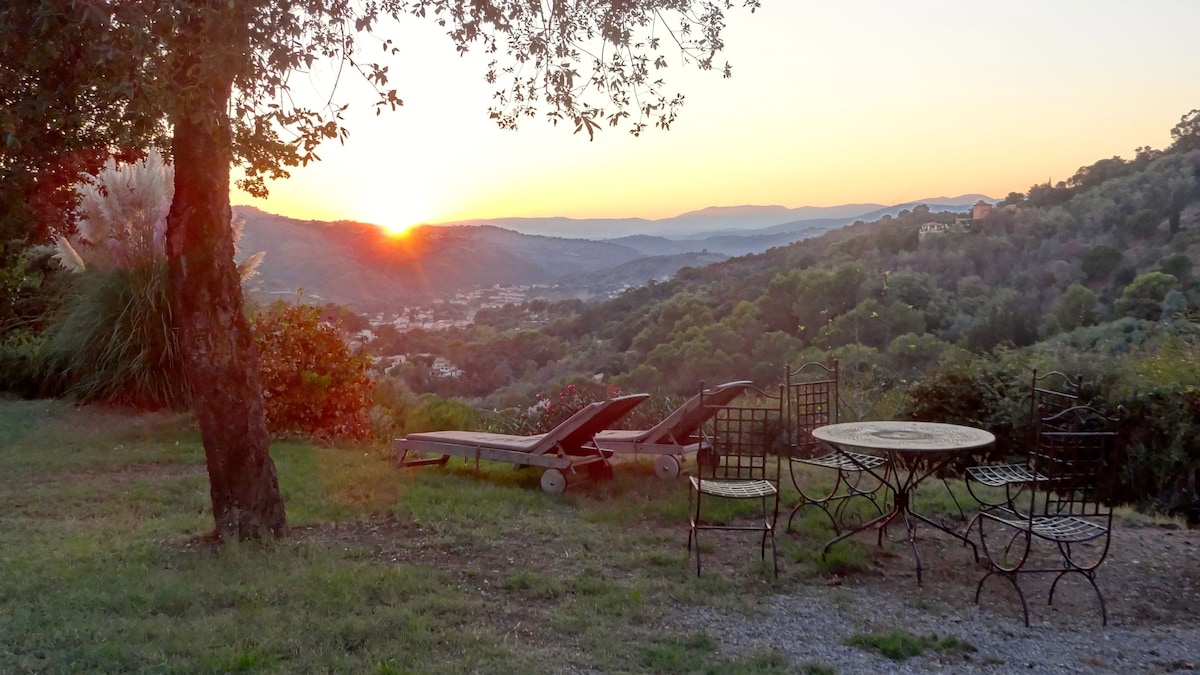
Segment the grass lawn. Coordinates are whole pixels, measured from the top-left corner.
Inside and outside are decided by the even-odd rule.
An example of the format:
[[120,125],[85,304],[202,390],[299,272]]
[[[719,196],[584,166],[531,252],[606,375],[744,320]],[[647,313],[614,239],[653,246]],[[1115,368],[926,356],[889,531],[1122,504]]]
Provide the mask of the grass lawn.
[[866,559],[863,545],[850,541],[822,564],[817,543],[830,535],[814,515],[805,516],[797,535],[779,536],[781,577],[775,580],[751,539],[719,548],[706,543],[705,575],[697,580],[686,554],[687,482],[657,480],[649,463],[622,463],[611,482],[574,482],[566,495],[550,496],[538,490],[539,473],[486,462],[480,476],[458,459],[447,468],[396,469],[386,447],[329,448],[287,441],[272,445],[293,534],[279,541],[209,547],[204,536],[211,528],[207,477],[198,432],[187,416],[81,408],[57,401],[0,401],[0,672],[276,672],[425,673],[448,672],[831,672],[828,664],[791,664],[779,653],[754,653],[727,661],[709,635],[674,628],[688,607],[707,605],[752,610],[756,600],[784,586],[815,579],[832,567],[852,569]]

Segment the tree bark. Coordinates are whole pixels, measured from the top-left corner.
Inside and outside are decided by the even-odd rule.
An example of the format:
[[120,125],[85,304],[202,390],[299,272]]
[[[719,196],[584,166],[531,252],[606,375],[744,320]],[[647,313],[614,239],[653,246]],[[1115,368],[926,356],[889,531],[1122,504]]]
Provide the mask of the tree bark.
[[230,179],[232,140],[227,108],[234,76],[220,68],[196,66],[184,69],[190,102],[180,114],[173,115],[174,196],[168,217],[167,248],[172,309],[180,337],[193,405],[201,430],[210,481],[211,500],[218,538],[246,539],[285,533],[286,515],[274,464],[269,454],[270,439],[266,427],[259,373],[259,361],[246,316],[231,232]]

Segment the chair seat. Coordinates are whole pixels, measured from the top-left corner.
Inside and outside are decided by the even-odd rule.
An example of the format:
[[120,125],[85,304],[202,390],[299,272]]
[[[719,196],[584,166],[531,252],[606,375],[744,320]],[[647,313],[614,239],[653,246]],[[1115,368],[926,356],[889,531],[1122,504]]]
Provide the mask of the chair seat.
[[1046,540],[1065,543],[1077,543],[1089,541],[1107,534],[1109,527],[1077,516],[1040,516],[1032,518],[1006,510],[1004,514],[988,513],[984,516],[1018,529],[1029,532]]
[[971,478],[977,482],[993,487],[1001,487],[1008,485],[1046,480],[1046,476],[1033,470],[1025,464],[1010,464],[1008,465],[987,465],[968,467],[967,471]]
[[792,458],[792,461],[843,471],[859,471],[877,468],[887,463],[887,459],[881,456],[846,451],[841,452],[833,452],[819,457],[807,458]]
[[693,488],[702,493],[720,497],[741,499],[770,497],[777,494],[778,490],[775,484],[765,479],[737,480],[700,479],[694,476],[690,478]]

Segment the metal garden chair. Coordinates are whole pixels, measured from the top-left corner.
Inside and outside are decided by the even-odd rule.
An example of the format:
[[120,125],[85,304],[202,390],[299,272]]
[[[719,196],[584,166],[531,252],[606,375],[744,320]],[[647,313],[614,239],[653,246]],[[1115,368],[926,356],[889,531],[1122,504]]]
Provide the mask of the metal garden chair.
[[[985,582],[993,576],[1001,576],[1010,582],[1021,601],[1025,625],[1029,625],[1028,605],[1018,582],[1019,575],[1035,573],[1054,574],[1047,601],[1052,604],[1057,584],[1067,574],[1077,574],[1088,581],[1098,597],[1103,623],[1107,625],[1107,614],[1103,595],[1096,582],[1097,569],[1106,557],[1111,540],[1112,507],[1102,491],[1103,477],[1115,467],[1119,420],[1088,406],[1075,406],[1043,419],[1039,425],[1037,445],[1031,454],[1031,465],[1039,478],[1028,483],[1027,502],[1021,509],[1006,504],[981,511],[978,522],[981,547],[986,557],[987,572],[978,582],[975,598],[977,604]],[[1058,555],[1050,552],[1052,563],[1045,563],[1042,557],[1032,557],[1037,540],[1056,546]]]
[[[880,516],[883,512],[878,497],[884,484],[871,472],[888,471],[887,460],[884,456],[838,450],[825,445],[812,436],[812,429],[839,422],[839,364],[835,359],[830,366],[820,362],[808,362],[794,369],[785,367],[786,423],[790,444],[789,471],[793,484],[799,495],[799,501],[789,513],[787,529],[791,530],[793,519],[800,510],[807,507],[817,508],[827,516],[836,532],[840,533],[846,514],[846,507],[852,498],[861,497],[870,503]],[[810,473],[804,467],[815,467],[833,472],[832,483],[826,489],[809,484]]]
[[[988,464],[966,467],[966,483],[968,491],[984,510],[997,507],[1014,508],[1018,495],[1032,483],[1045,478],[1032,467],[1027,458],[1025,462]],[[1036,368],[1033,372],[1030,394],[1030,419],[1035,421],[1029,444],[1036,445],[1038,430],[1046,419],[1082,402],[1081,395],[1083,383],[1082,374],[1073,378],[1057,370],[1039,375]],[[977,514],[966,526],[967,533],[978,519]],[[980,485],[993,489],[993,493],[979,489]],[[995,489],[1003,489],[1003,496],[995,496]]]
[[[706,413],[711,413],[702,430],[702,449],[697,453],[698,471],[689,481],[689,557],[694,544],[697,576],[701,571],[700,531],[709,530],[730,530],[761,532],[761,555],[764,562],[768,543],[771,549],[774,574],[779,575],[774,533],[778,517],[780,456],[782,449],[782,390],[778,397],[752,388],[749,393],[756,394],[754,404],[706,406]],[[759,500],[762,512],[755,522],[747,523],[742,519],[707,516],[719,500]]]

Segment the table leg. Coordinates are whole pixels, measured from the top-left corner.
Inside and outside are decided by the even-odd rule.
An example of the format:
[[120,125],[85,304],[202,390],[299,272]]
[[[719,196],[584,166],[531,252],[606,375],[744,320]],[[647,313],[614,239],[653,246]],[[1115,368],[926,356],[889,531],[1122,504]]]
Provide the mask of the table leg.
[[880,531],[879,541],[879,545],[882,545],[882,534],[889,522],[899,515],[899,512],[893,509],[889,512],[872,519],[853,529],[839,535],[827,542],[823,549],[822,559],[828,554],[833,545],[865,530],[878,526]]
[[889,524],[898,517],[903,520],[906,530],[907,539],[913,552],[918,586],[922,585],[922,563],[916,539],[917,521],[923,522],[944,532],[970,545],[975,561],[979,561],[978,550],[974,542],[962,533],[948,528],[928,517],[912,510],[910,496],[923,479],[934,473],[934,469],[922,472],[915,467],[910,467],[903,478],[900,474],[901,463],[894,454],[890,460],[895,468],[892,473],[895,483],[886,483],[893,493],[894,506],[889,512],[871,520],[854,529],[841,534],[827,542],[823,549],[822,559],[828,554],[833,545],[869,528],[879,527],[877,545],[882,546],[883,537]]

